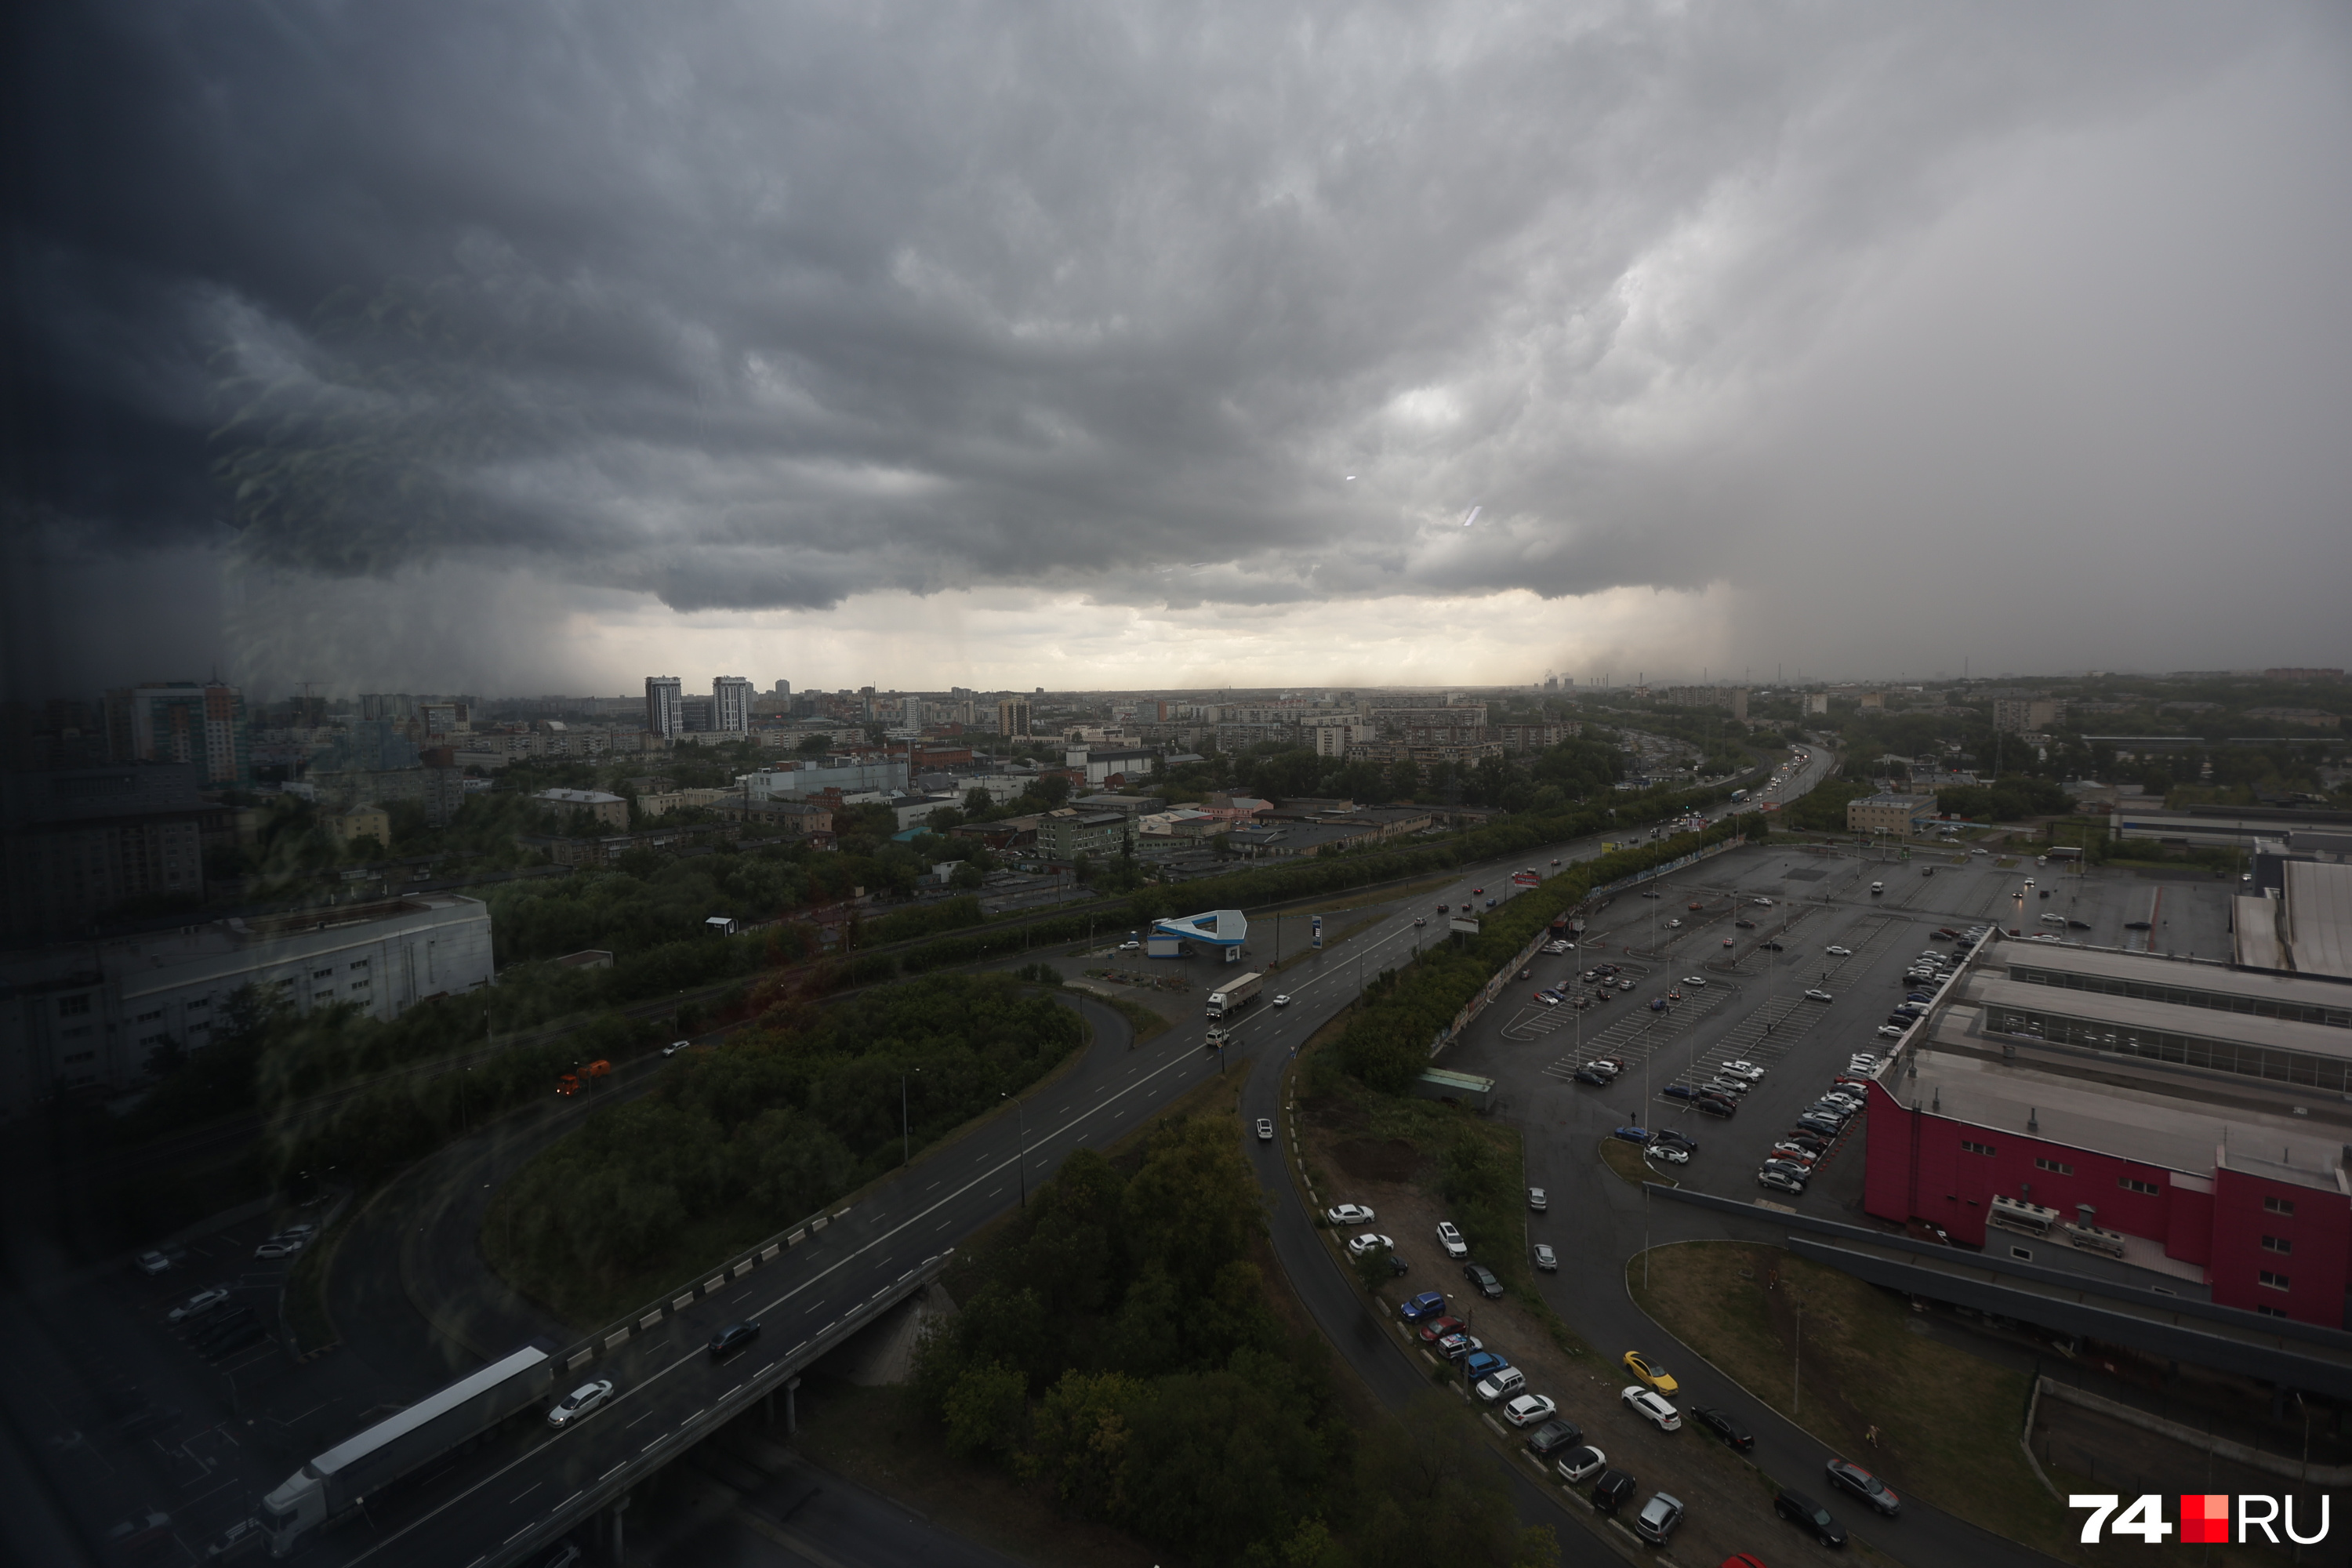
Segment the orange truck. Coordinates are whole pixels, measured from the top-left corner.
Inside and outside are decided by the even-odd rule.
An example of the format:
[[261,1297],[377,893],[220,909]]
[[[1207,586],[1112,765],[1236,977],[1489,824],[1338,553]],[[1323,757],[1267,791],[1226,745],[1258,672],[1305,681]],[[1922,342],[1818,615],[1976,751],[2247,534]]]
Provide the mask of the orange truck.
[[609,1059],[600,1058],[586,1065],[584,1068],[564,1073],[558,1080],[557,1092],[560,1096],[570,1097],[578,1094],[583,1074],[588,1079],[593,1080],[608,1077],[613,1069]]

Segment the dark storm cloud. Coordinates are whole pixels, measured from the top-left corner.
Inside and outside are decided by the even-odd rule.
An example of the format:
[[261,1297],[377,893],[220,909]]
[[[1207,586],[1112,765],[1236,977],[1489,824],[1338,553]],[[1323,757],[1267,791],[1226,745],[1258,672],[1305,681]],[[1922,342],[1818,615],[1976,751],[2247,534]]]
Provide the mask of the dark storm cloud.
[[24,477],[19,510],[162,547],[226,521],[255,564],[327,576],[386,576],[452,558],[649,591],[678,608],[828,605],[857,592],[1027,581],[1172,604],[1704,584],[1784,476],[1734,448],[1853,295],[1994,163],[2038,142],[2153,113],[2301,30],[2341,54],[2326,15],[2151,7],[1228,7],[316,4],[58,7],[37,26],[16,111],[37,151],[16,198],[24,270],[14,307],[44,455]]

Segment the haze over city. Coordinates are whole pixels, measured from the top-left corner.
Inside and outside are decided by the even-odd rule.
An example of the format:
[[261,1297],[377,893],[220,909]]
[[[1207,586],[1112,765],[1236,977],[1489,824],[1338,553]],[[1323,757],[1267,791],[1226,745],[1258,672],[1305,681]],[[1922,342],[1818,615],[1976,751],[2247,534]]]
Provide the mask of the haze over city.
[[393,11],[97,5],[40,15],[17,36],[14,193],[7,674],[18,697],[215,668],[254,688],[626,690],[646,668],[775,668],[817,685],[1155,687],[1788,670],[1811,675],[2245,666],[2339,658],[2341,584],[2352,578],[2351,399],[2352,34],[2338,6],[1738,10],[1239,9],[1183,19],[1073,6],[963,14],[427,5]]

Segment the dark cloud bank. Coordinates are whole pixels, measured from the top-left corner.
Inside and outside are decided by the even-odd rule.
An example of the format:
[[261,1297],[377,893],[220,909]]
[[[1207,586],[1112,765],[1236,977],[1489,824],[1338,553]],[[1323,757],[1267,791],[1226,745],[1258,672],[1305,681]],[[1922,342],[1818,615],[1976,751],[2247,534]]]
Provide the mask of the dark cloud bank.
[[[2338,635],[2312,583],[2352,579],[2346,442],[2352,236],[2347,30],[2338,10],[2170,6],[1319,7],[320,5],[81,5],[16,23],[9,524],[41,559],[152,558],[228,538],[247,563],[283,574],[383,578],[450,559],[655,594],[676,608],[821,607],[864,591],[1035,582],[1138,603],[1751,584],[1759,626],[1838,610],[1852,653],[1964,613],[2031,640],[2063,615],[2089,644],[2228,620],[2251,637]],[[2281,572],[2267,595],[2249,590],[2266,550]],[[1923,606],[1916,570],[1948,574]]]

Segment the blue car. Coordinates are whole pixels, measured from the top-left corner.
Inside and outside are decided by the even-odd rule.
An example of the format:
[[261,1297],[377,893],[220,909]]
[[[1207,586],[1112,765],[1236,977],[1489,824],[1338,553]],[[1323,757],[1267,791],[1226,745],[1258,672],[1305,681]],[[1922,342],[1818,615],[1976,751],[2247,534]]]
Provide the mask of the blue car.
[[1666,1086],[1662,1092],[1665,1097],[1685,1100],[1696,1099],[1701,1091],[1693,1086],[1676,1083]]
[[1650,1010],[1656,1012],[1662,1012],[1665,1010],[1667,1005],[1665,999],[1662,997],[1652,998],[1649,1004]]
[[1916,991],[1907,994],[1905,1000],[1908,1002],[1926,1004],[1931,1004],[1933,999],[1928,995]]
[[1405,1301],[1399,1309],[1401,1318],[1407,1322],[1417,1322],[1425,1319],[1444,1315],[1446,1303],[1444,1294],[1437,1291],[1427,1291],[1417,1295]]
[[1467,1357],[1463,1363],[1467,1380],[1475,1383],[1510,1365],[1506,1358],[1494,1352],[1481,1351]]
[[1637,1144],[1647,1144],[1654,1135],[1648,1129],[1637,1126],[1615,1128],[1612,1135],[1618,1139]]

